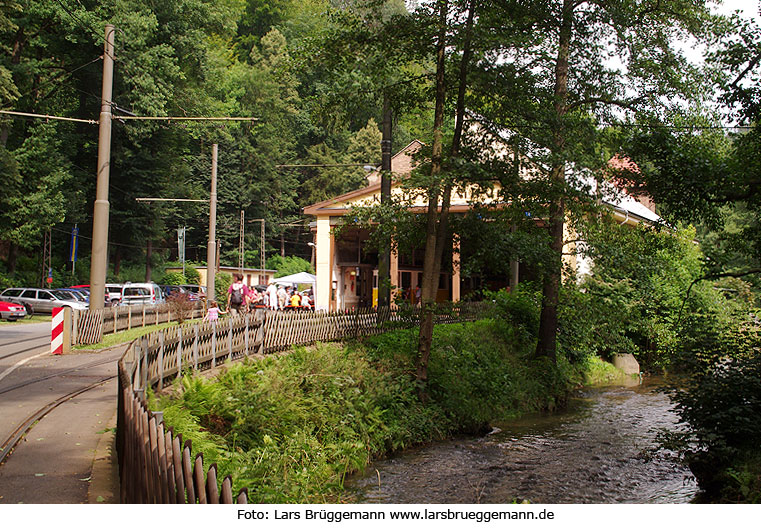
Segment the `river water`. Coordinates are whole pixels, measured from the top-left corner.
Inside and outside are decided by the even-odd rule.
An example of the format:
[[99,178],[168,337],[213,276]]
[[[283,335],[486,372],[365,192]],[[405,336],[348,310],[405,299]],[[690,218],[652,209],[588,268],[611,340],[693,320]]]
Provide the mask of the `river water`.
[[698,488],[689,470],[673,461],[665,452],[657,450],[654,438],[658,430],[675,426],[677,420],[667,396],[657,390],[656,382],[647,382],[642,386],[594,388],[582,390],[573,398],[565,411],[554,414],[536,414],[496,426],[488,436],[436,443],[404,451],[391,458],[373,463],[364,474],[348,477],[345,484],[346,492],[354,502],[375,503],[508,503],[524,501],[535,503],[688,503],[697,495]]

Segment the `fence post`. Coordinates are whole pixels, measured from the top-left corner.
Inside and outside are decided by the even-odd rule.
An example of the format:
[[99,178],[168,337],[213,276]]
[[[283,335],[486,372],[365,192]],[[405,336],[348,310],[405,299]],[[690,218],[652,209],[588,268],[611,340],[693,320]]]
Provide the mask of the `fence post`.
[[134,389],[141,388],[144,383],[142,379],[142,367],[143,361],[141,344],[142,346],[142,341],[136,341],[134,348],[135,359],[133,360],[138,364],[134,373],[135,379],[131,381]]
[[131,328],[131,323],[132,309],[130,306],[128,309],[128,324],[127,329],[130,330]]
[[212,362],[211,366],[213,370],[216,365],[216,327],[217,321],[213,319],[212,324],[212,335],[211,342]]
[[244,354],[247,358],[249,354],[249,340],[250,318],[250,313],[246,312],[244,319]]
[[141,387],[145,389],[148,384],[148,355],[149,353],[148,340],[147,336],[143,336],[142,339],[142,373],[141,380],[142,384]]
[[199,326],[196,322],[194,325],[194,331],[193,354],[193,365],[194,371],[198,369],[198,364],[199,342]]
[[180,325],[178,328],[178,342],[176,351],[177,361],[177,378],[181,377],[182,367],[182,356],[183,352],[182,341],[182,328]]
[[118,330],[117,324],[118,316],[118,308],[117,306],[113,306],[113,331],[115,334]]
[[79,318],[80,310],[74,310],[72,316],[72,345],[78,345],[78,330]]
[[255,352],[260,355],[265,353],[265,331],[266,311],[262,310],[257,310],[256,315],[256,319],[259,323],[256,334],[255,347],[258,342],[258,346]]
[[232,352],[233,334],[233,323],[234,317],[233,319],[232,317],[228,319],[229,323],[228,330],[228,359],[232,361],[233,350]]
[[145,327],[146,323],[145,314],[146,316],[145,308],[145,304],[143,304],[142,311],[142,327]]
[[164,366],[164,332],[162,329],[159,333],[159,340],[158,363],[158,373],[159,375],[158,388],[160,392],[163,388]]

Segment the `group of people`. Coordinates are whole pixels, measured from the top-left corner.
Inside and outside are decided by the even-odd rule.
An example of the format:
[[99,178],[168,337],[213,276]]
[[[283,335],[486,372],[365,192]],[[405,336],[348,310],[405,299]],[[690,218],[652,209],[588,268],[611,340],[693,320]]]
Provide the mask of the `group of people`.
[[262,297],[261,304],[272,310],[309,310],[313,309],[313,291],[311,288],[301,293],[294,287],[287,287],[270,282],[265,292],[260,294]]
[[271,282],[263,293],[254,288],[249,288],[243,281],[243,276],[239,274],[234,274],[234,281],[228,289],[226,304],[227,311],[220,309],[215,301],[210,302],[207,314],[203,320],[207,321],[218,320],[219,315],[229,313],[233,316],[252,309],[289,310],[313,310],[313,292],[312,288],[300,294],[295,287],[285,287]]
[[254,288],[250,289],[244,284],[242,275],[236,273],[233,284],[228,288],[227,306],[233,315],[239,312],[254,308],[266,308],[272,310],[312,309],[313,292],[311,288],[300,294],[295,287],[285,287],[271,282],[263,293]]

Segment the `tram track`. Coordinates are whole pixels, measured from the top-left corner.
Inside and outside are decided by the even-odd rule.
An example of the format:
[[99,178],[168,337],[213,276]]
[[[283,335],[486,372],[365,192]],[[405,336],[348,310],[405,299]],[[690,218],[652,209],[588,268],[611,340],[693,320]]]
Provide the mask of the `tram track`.
[[48,403],[26,418],[3,443],[0,447],[0,464],[3,464],[18,443],[33,427],[36,423],[57,407],[71,399],[83,393],[93,389],[117,377],[117,375],[113,375],[101,379],[76,390],[70,392]]
[[14,352],[0,355],[0,360],[8,359],[8,358],[35,350],[45,347],[49,347],[50,342],[48,338],[38,339],[43,341],[38,345]]
[[26,342],[35,341],[46,341],[50,339],[50,337],[46,335],[38,336],[24,339],[9,341],[10,342],[0,343],[0,348],[7,346],[15,345]]
[[79,371],[85,369],[99,366],[110,363],[116,363],[118,359],[109,359],[105,360],[101,360],[90,363],[77,366],[69,369],[56,372],[51,374],[26,381],[24,381],[0,390],[0,395],[10,392],[17,389],[61,376]]

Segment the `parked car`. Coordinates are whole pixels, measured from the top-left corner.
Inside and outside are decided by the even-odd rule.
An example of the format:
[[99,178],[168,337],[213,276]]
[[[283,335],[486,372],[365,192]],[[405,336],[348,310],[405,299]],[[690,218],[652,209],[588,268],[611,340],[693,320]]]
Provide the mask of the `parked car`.
[[4,319],[12,322],[28,315],[25,307],[19,303],[11,302],[0,301],[0,319]]
[[186,295],[190,301],[196,301],[200,299],[197,293],[190,291],[186,289],[182,286],[176,285],[161,285],[165,298],[169,298],[170,296],[179,294],[182,295]]
[[122,284],[106,283],[105,288],[106,297],[109,305],[115,305],[120,303],[122,294]]
[[165,298],[162,289],[156,283],[128,283],[122,286],[120,305],[151,304],[161,304],[165,302]]
[[179,286],[191,293],[193,293],[198,297],[197,299],[206,299],[206,287],[204,286],[193,284],[184,284]]
[[55,293],[60,295],[64,299],[73,299],[85,303],[89,303],[89,293],[85,294],[82,290],[78,289],[68,288],[63,288],[54,290]]
[[[79,291],[84,294],[87,298],[89,305],[90,288],[90,284],[84,284],[82,285],[77,285],[69,287],[68,289],[74,289]],[[109,294],[108,288],[106,288],[104,294],[104,307],[114,305]],[[117,297],[121,295],[121,290],[119,287],[119,292]],[[109,285],[117,285],[115,284],[106,284]]]
[[77,300],[64,298],[62,294],[56,294],[54,290],[37,288],[9,288],[0,293],[0,300],[5,301],[18,303],[22,305],[26,308],[28,314],[39,313],[52,313],[52,310],[57,307],[69,307],[79,310],[84,310],[88,309],[88,305]]

